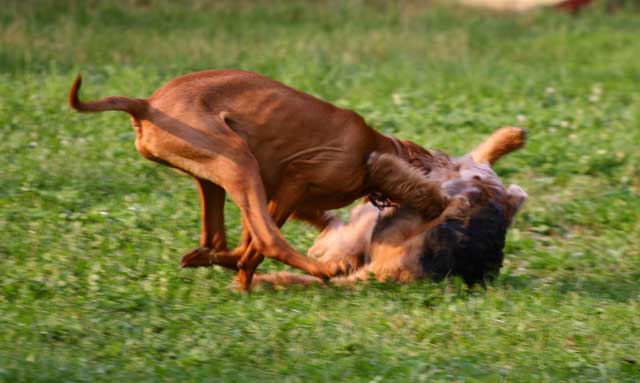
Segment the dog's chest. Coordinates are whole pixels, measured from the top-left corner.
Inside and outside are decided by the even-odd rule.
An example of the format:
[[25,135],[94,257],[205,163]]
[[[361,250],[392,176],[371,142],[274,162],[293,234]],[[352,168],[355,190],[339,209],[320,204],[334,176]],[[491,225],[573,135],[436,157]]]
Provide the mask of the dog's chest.
[[370,253],[371,261],[369,268],[380,280],[392,279],[397,282],[409,282],[424,277],[424,272],[420,260],[424,240],[422,235],[416,235],[401,243],[373,242]]

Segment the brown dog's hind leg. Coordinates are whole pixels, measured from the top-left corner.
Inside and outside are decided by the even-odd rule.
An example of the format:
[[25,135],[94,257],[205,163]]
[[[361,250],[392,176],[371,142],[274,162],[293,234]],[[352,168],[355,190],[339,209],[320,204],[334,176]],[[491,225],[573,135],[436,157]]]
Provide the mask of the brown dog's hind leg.
[[236,269],[237,258],[229,253],[226,238],[224,224],[224,214],[225,190],[221,187],[205,179],[196,178],[201,204],[202,228],[200,242],[200,246],[183,255],[181,262],[181,267],[191,267],[210,266],[214,264],[222,266],[227,268]]

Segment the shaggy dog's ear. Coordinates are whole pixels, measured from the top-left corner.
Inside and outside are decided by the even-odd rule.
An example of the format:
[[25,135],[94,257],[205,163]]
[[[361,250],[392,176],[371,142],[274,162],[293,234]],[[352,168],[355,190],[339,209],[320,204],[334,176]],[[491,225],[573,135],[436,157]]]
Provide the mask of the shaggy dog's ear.
[[503,127],[496,131],[482,143],[471,152],[471,156],[476,163],[488,163],[492,165],[503,156],[523,147],[526,141],[526,131],[520,128],[514,127]]
[[510,215],[509,219],[511,223],[515,215],[519,210],[528,197],[528,195],[520,186],[515,184],[511,184],[506,190],[507,194],[507,200],[509,204],[510,208]]

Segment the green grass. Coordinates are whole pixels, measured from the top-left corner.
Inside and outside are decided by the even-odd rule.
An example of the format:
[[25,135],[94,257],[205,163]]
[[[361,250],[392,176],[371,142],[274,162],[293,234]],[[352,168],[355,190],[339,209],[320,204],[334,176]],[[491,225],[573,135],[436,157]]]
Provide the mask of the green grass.
[[[407,2],[392,6],[382,2],[338,1],[269,3],[192,1],[180,6],[158,1],[46,1],[5,1],[0,12],[0,382],[191,381],[354,382],[445,381],[640,381],[640,98],[640,14],[632,13],[606,14],[595,8],[573,17],[548,10],[521,15],[507,15]],[[501,162],[496,169],[506,182],[520,183],[531,196],[508,236],[505,265],[498,280],[486,290],[468,290],[457,281],[450,286],[425,282],[403,286],[375,283],[349,288],[263,290],[247,296],[229,289],[233,274],[221,269],[182,270],[178,266],[179,255],[198,244],[199,208],[194,182],[173,171],[142,159],[133,146],[134,134],[125,113],[78,115],[67,108],[66,93],[77,71],[85,74],[84,98],[117,94],[145,97],[170,78],[196,69],[231,67],[256,71],[358,112],[381,131],[456,154],[464,153],[493,129],[506,124],[524,126],[530,133],[528,147]],[[318,234],[301,224],[288,223],[284,232],[294,246],[304,251]],[[227,203],[229,238],[236,244],[240,233],[237,208]],[[266,261],[261,270],[281,268]]]

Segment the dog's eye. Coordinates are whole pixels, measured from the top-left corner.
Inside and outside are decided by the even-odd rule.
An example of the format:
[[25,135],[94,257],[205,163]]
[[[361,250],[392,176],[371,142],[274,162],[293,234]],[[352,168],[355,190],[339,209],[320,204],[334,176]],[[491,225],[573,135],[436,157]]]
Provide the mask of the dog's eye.
[[478,175],[474,175],[473,178],[475,180],[480,181],[483,179]]

